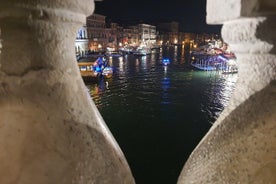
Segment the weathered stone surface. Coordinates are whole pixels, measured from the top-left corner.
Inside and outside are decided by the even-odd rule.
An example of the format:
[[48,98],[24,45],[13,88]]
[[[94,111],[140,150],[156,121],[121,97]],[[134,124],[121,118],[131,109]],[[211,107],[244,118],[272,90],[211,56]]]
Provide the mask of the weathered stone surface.
[[276,56],[271,54],[260,55],[258,54],[254,55],[250,54],[238,54],[238,61],[241,61],[238,63],[239,69],[239,74],[238,72],[239,77],[236,83],[235,91],[234,91],[228,104],[226,108],[222,112],[215,123],[212,128],[213,128],[229,115],[229,113],[250,97],[252,95],[259,91],[271,83],[271,81],[275,80],[276,72]]
[[227,21],[237,19],[237,18],[248,17],[264,15],[275,15],[276,13],[276,1],[272,0],[207,0],[207,15],[206,20],[208,24],[222,24]]
[[134,183],[134,179],[124,156],[116,141],[113,137],[93,102],[84,84],[77,66],[74,50],[75,35],[79,27],[84,23],[86,15],[94,11],[94,1],[55,0],[31,1],[0,1],[0,23],[1,33],[0,37],[2,46],[0,57],[0,167],[0,183],[5,184],[9,183],[32,184],[90,184],[94,183],[101,184],[107,183],[130,184]]
[[[21,13],[25,11],[29,12],[23,8],[29,9],[33,9],[35,11],[45,11],[49,10],[55,13],[60,13],[60,11],[65,11],[63,12],[69,11],[72,13],[81,14],[86,16],[91,15],[92,12],[93,14],[95,4],[93,0],[80,0],[76,1],[60,0],[53,1],[49,0],[19,0],[21,1],[15,0],[11,0],[7,1],[1,0],[0,15],[12,15],[10,16],[18,15],[17,13],[18,9],[20,14]],[[11,9],[12,13],[10,11]]]
[[223,24],[224,21],[230,20],[236,18],[240,16],[241,9],[241,5],[240,1],[242,0],[207,0],[207,11],[206,22],[209,24]]
[[231,21],[225,22],[222,28],[221,34],[225,41],[230,44],[230,49],[235,53],[250,53],[254,54],[271,53],[275,54],[276,52],[275,44],[276,40],[276,35],[274,34],[276,31],[276,17],[257,17],[255,18],[243,18]]
[[274,173],[276,172],[276,134],[276,97],[275,93],[276,89],[276,84],[274,81],[264,89],[256,93],[235,109],[222,121],[214,127],[209,132],[193,152],[186,163],[178,180],[178,184],[201,184],[205,183],[220,184],[226,184],[239,183],[248,184],[255,183],[264,184],[276,182],[276,177]]
[[[204,184],[202,183],[223,184],[241,183],[244,184],[269,184],[276,183],[276,176],[272,173],[276,173],[276,100],[276,79],[275,28],[276,26],[275,15],[268,10],[275,9],[276,1],[239,0],[221,1],[213,1],[209,0],[207,3],[207,22],[216,23],[224,23],[222,29],[222,36],[225,42],[229,43],[230,50],[236,53],[239,71],[239,77],[233,94],[228,105],[208,132],[190,156],[184,167],[178,180],[178,184]],[[217,10],[224,2],[226,6],[219,10]],[[271,5],[270,9],[267,5]]]

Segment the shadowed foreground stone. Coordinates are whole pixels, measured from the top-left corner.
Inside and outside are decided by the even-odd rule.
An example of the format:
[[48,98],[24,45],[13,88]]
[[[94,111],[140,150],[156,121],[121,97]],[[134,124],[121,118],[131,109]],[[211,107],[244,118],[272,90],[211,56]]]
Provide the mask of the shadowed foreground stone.
[[[276,153],[276,122],[276,109],[275,105],[276,99],[276,83],[274,83],[264,89],[248,99],[232,112],[206,136],[194,151],[186,163],[179,179],[179,184],[194,183],[204,183],[221,184],[226,183],[271,184],[276,183],[276,161],[275,157]],[[251,116],[245,116],[245,113],[249,115]]]
[[74,44],[76,32],[81,25],[85,23],[86,18],[94,9],[93,1],[83,0],[79,1],[69,0],[50,0],[12,1],[0,1],[0,37],[1,41],[0,54],[0,163],[0,184],[7,184],[105,184],[130,184],[135,183],[128,165],[124,156],[94,104],[83,82],[77,67],[74,51]]
[[239,70],[238,74],[239,76],[234,93],[232,95],[229,103],[206,135],[194,150],[185,164],[183,169],[178,179],[178,184],[252,184],[272,184],[276,183],[276,90],[276,70],[275,39],[276,23],[275,19],[276,9],[276,2],[271,0],[207,0],[207,23],[212,24],[223,23],[222,32],[222,36],[225,42],[229,43],[230,49],[236,54]]

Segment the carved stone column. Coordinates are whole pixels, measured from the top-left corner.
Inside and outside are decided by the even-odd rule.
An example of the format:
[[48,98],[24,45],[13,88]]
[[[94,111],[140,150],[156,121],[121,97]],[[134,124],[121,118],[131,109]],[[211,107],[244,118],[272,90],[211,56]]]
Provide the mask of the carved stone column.
[[85,23],[87,16],[93,13],[95,3],[91,0],[23,0],[19,1],[13,0],[6,1],[0,0],[0,7],[0,127],[0,184],[10,183],[31,184],[86,184],[121,183],[130,184],[134,182],[131,172],[124,156],[90,97],[79,73],[75,57],[74,44],[77,30]]
[[229,104],[223,112],[210,130],[195,149],[186,163],[178,180],[178,184],[201,183],[205,183],[220,184],[224,183],[261,184],[276,183],[276,133],[276,51],[275,47],[276,33],[276,2],[272,0],[207,0],[207,23],[212,24],[223,24],[222,31],[222,36],[225,42],[229,43],[230,48],[236,55],[238,60],[239,76],[234,94],[233,94]]

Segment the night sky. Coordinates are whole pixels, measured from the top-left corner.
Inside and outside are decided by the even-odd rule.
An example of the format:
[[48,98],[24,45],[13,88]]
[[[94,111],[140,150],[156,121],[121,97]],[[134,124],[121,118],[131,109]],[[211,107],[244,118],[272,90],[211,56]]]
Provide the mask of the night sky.
[[176,21],[180,23],[180,31],[189,32],[206,32],[219,33],[221,29],[221,25],[206,25],[206,0],[171,0],[167,1],[159,0],[134,0],[136,1],[128,0],[104,0],[101,2],[95,2],[95,9],[94,13],[100,14],[106,16],[106,20],[119,23],[123,26],[128,24],[145,23],[155,25],[159,22],[163,22]]

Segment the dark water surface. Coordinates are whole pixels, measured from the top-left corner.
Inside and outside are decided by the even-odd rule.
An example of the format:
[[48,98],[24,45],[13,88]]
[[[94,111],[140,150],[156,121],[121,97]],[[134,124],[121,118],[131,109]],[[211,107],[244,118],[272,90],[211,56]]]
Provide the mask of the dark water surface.
[[[197,71],[190,67],[189,54],[180,47],[168,47],[160,50],[160,51],[147,56],[139,57],[130,55],[118,58],[109,58],[109,64],[115,67],[115,72],[112,78],[99,81],[99,83],[87,84],[93,99],[104,119],[107,125],[123,151],[131,169],[137,184],[176,184],[179,175],[188,157],[193,150],[212,125],[227,104],[235,86],[237,74],[224,75],[212,72]],[[162,57],[167,57],[171,59],[171,64],[165,68],[161,63]]]

